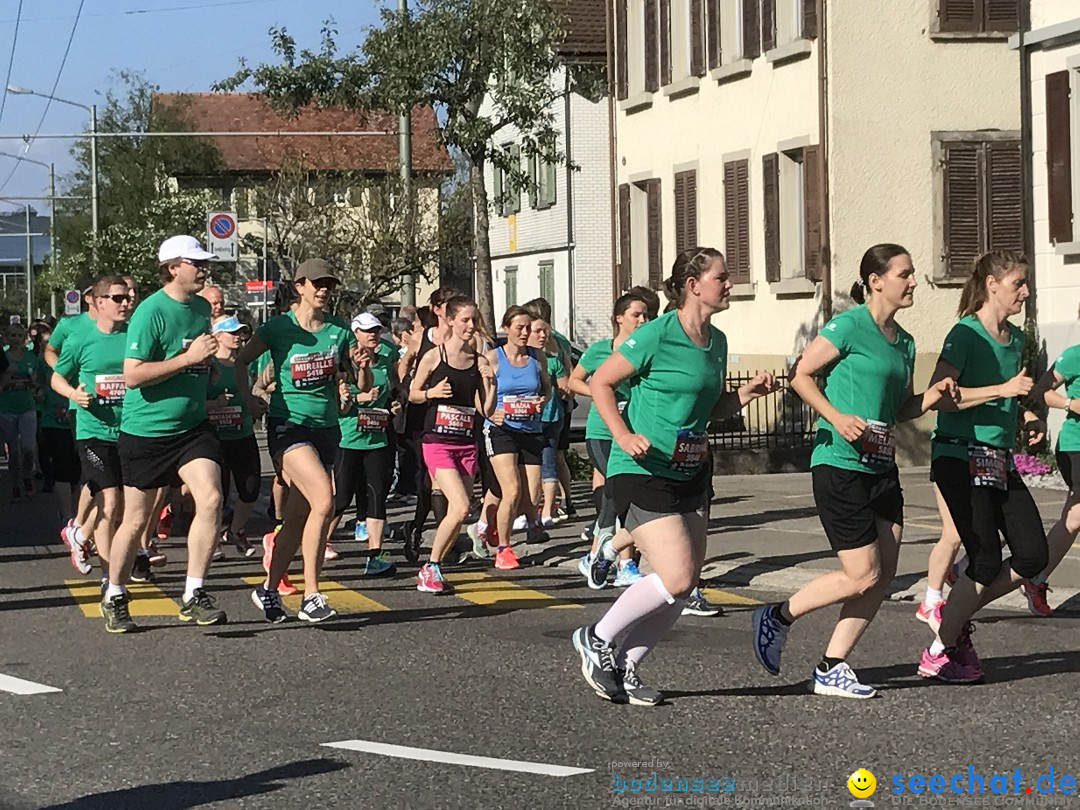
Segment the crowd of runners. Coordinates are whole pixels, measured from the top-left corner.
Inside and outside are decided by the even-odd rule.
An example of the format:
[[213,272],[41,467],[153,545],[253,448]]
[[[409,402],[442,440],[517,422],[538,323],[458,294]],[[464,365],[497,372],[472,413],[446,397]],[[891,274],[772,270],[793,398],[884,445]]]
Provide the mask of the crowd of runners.
[[[572,634],[586,683],[604,699],[653,706],[663,694],[642,681],[638,669],[682,614],[718,615],[700,588],[713,479],[708,427],[777,389],[772,375],[763,372],[733,391],[727,384],[728,340],[713,319],[728,308],[732,284],[721,252],[697,247],[678,255],[661,297],[649,288],[633,288],[613,302],[611,335],[578,353],[553,326],[550,304],[542,298],[508,309],[490,335],[472,299],[449,287],[436,290],[425,307],[405,307],[393,319],[380,303],[343,320],[330,312],[338,277],[329,261],[308,259],[277,289],[277,313],[253,329],[225,310],[222,290],[207,283],[213,257],[190,235],[162,242],[157,257],[162,287],[142,300],[132,277],[102,276],[84,290],[85,311],[55,323],[9,324],[0,356],[0,440],[7,448],[12,501],[34,496],[38,482],[56,494],[72,566],[85,575],[100,567],[102,616],[108,633],[133,632],[128,583],[151,580],[166,558],[158,545],[177,515],[186,515],[187,569],[178,618],[203,626],[227,621],[205,582],[213,561],[225,554],[261,557],[265,578],[249,595],[263,619],[274,624],[288,618],[281,596],[302,591],[298,620],[321,623],[337,614],[320,586],[324,563],[339,558],[330,541],[350,507],[356,506],[355,538],[366,543],[363,576],[394,577],[387,540],[419,567],[414,587],[425,594],[452,593],[442,569],[469,555],[506,571],[520,567],[522,550],[544,543],[551,526],[576,515],[567,456],[575,395],[593,397],[584,432],[592,473],[593,513],[581,540],[591,544],[577,568],[591,589],[623,589],[602,619]],[[753,653],[769,674],[779,675],[782,649],[796,619],[837,604],[840,616],[808,683],[817,694],[869,699],[877,690],[861,681],[847,661],[880,607],[896,572],[905,508],[895,458],[897,424],[936,410],[931,471],[944,530],[928,561],[928,587],[915,615],[934,633],[918,664],[919,675],[957,684],[983,679],[970,619],[982,606],[1022,587],[1032,612],[1048,616],[1047,579],[1080,531],[1080,499],[1071,479],[1080,466],[1080,346],[1069,348],[1037,382],[1023,368],[1024,333],[1011,323],[1028,294],[1025,257],[995,250],[976,259],[926,391],[914,391],[915,343],[896,318],[914,303],[916,276],[909,252],[893,243],[867,250],[850,294],[857,304],[826,323],[791,370],[791,387],[819,416],[811,463],[813,497],[839,568],[812,581],[785,600],[753,611]],[[1010,459],[1019,424],[1027,441],[1042,441],[1046,407],[1068,412],[1057,446],[1058,465],[1070,489],[1059,522],[1045,535],[1037,508]],[[265,474],[273,481],[269,512],[278,525],[257,544],[246,534]],[[415,506],[413,517],[391,527],[386,521],[391,504]],[[263,424],[272,470],[263,470],[256,430]],[[434,533],[425,557],[423,535],[431,517]]]

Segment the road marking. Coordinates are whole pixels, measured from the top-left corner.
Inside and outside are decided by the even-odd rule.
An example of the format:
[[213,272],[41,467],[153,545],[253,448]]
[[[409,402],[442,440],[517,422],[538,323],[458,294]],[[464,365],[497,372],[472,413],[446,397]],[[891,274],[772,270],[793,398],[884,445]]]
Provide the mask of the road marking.
[[[131,616],[147,617],[152,616],[177,616],[179,612],[179,605],[177,601],[168,597],[159,587],[149,583],[132,583],[127,587],[131,597],[129,608]],[[75,580],[69,579],[64,582],[76,603],[87,618],[100,618],[100,604],[101,600],[100,581],[96,579],[86,580]]]
[[703,593],[710,602],[722,605],[758,605],[762,603],[759,601],[727,591],[710,587],[702,589]]
[[453,595],[478,605],[502,609],[507,608],[520,609],[543,608],[578,608],[582,606],[533,589],[518,585],[509,580],[493,577],[480,571],[444,574],[445,579],[454,586]]
[[502,759],[388,744],[362,740],[350,740],[340,742],[328,743],[321,746],[426,762],[436,762],[499,770],[520,772],[559,777],[565,777],[592,773],[594,769],[578,768],[534,762]]
[[[340,615],[384,611],[389,611],[388,607],[338,582],[330,580],[321,580],[320,585],[320,591],[327,599],[331,607],[335,609]],[[285,606],[294,612],[299,610],[302,600],[302,592],[294,595],[282,597],[282,601]],[[265,577],[253,576],[246,576],[242,579],[253,587],[265,583]]]
[[0,690],[19,695],[30,695],[59,692],[64,691],[61,689],[41,684],[8,675],[0,674]]

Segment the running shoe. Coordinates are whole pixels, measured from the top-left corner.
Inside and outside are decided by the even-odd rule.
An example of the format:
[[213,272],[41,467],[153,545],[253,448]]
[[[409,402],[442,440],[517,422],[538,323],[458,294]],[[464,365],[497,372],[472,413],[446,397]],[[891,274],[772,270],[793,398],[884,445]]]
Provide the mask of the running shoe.
[[581,532],[580,539],[583,541],[591,544],[593,537],[593,526],[590,525],[585,529]]
[[960,657],[955,650],[951,658],[946,650],[936,655],[931,654],[929,648],[923,650],[918,668],[918,674],[924,678],[935,678],[944,682],[954,684],[975,683],[982,679],[981,673],[961,663]]
[[579,559],[577,567],[579,572],[584,578],[588,579],[590,575],[590,569],[593,558],[591,553],[587,553]]
[[324,551],[324,561],[335,561],[339,559],[340,555],[332,546],[329,542],[327,542]]
[[542,523],[531,523],[526,531],[526,542],[532,544],[546,543],[550,540],[550,536],[544,527]]
[[444,579],[441,572],[440,566],[429,564],[422,565],[418,573],[417,582],[417,590],[425,593],[440,594],[447,592],[447,584]]
[[266,533],[263,537],[262,542],[263,549],[262,566],[268,574],[272,559],[273,551],[276,538],[279,529],[275,529],[274,531]]
[[232,543],[238,554],[246,558],[254,555],[256,550],[254,545],[249,540],[244,529],[234,531],[230,529],[226,534],[227,540]]
[[86,548],[78,542],[74,520],[70,520],[60,531],[61,537],[69,549],[70,559],[72,565],[80,574],[85,575],[91,572],[91,566]]
[[1046,598],[1046,594],[1051,591],[1047,583],[1036,583],[1028,579],[1024,579],[1021,586],[1027,601],[1029,612],[1037,616],[1048,617],[1053,615],[1053,610],[1049,605]]
[[296,586],[292,584],[287,574],[281,578],[278,584],[277,590],[280,595],[285,596],[289,596],[297,594],[299,590]]
[[945,600],[938,600],[928,607],[924,601],[920,602],[916,612],[916,619],[926,624],[937,634],[940,627],[940,614],[945,604]]
[[663,701],[663,694],[658,690],[643,683],[636,672],[636,668],[632,665],[628,665],[626,669],[620,672],[623,691],[629,703],[635,705],[652,707],[657,705]]
[[769,674],[776,676],[780,673],[781,654],[790,628],[782,624],[773,617],[773,610],[778,606],[774,604],[767,604],[755,609],[752,619],[754,652],[758,661]]
[[200,626],[207,626],[227,623],[226,613],[216,607],[216,600],[202,588],[198,588],[193,591],[192,599],[182,602],[179,614],[179,620],[186,622],[193,622]]
[[155,578],[150,566],[149,555],[137,552],[133,565],[131,576],[131,581],[140,583],[153,582]]
[[867,699],[875,697],[877,693],[876,689],[871,686],[862,684],[854,672],[847,663],[842,661],[825,672],[815,667],[809,690],[815,694],[860,699]]
[[224,541],[222,538],[215,546],[212,556],[212,561],[218,561],[225,558],[225,554],[224,547]]
[[689,596],[682,610],[682,615],[692,615],[709,617],[723,615],[723,610],[719,605],[709,602],[701,589],[696,587]]
[[363,575],[367,577],[376,577],[393,575],[396,571],[396,566],[389,561],[389,553],[381,550],[380,552],[371,554],[367,557],[364,570]]
[[338,614],[328,603],[325,597],[320,593],[317,592],[304,598],[297,616],[300,620],[312,623],[317,623],[332,618]]
[[150,539],[147,544],[148,557],[151,567],[162,567],[166,565],[167,561],[167,557],[160,549],[156,540]]
[[364,520],[357,519],[354,530],[354,539],[358,542],[367,542],[369,537],[365,519]]
[[957,639],[955,650],[955,659],[963,666],[969,669],[982,680],[983,674],[981,667],[981,661],[972,643],[971,636],[976,630],[975,623],[968,621]]
[[480,559],[484,559],[490,556],[489,548],[487,544],[486,525],[481,528],[481,523],[474,523],[467,527],[466,532],[472,543],[472,553],[475,558]]
[[619,564],[618,569],[612,584],[614,587],[621,588],[627,587],[645,577],[643,576],[634,560],[631,559]]
[[283,622],[287,617],[282,605],[278,591],[267,590],[264,584],[260,584],[251,592],[251,599],[255,606],[262,610],[266,621],[273,623]]
[[607,581],[609,577],[616,568],[616,560],[607,560],[601,552],[602,548],[598,550],[590,565],[588,580],[588,586],[592,589],[598,590],[603,588],[607,585]]
[[570,514],[560,505],[555,510],[551,517],[551,519],[554,524],[560,524],[569,518]]
[[616,666],[614,647],[609,643],[600,639],[595,635],[591,626],[582,626],[575,631],[572,637],[572,641],[581,658],[581,670],[584,677],[594,691],[602,698],[612,701],[623,698],[623,680]]
[[546,516],[541,518],[541,527],[545,530],[549,530],[554,528],[556,521],[552,517]]
[[103,598],[100,606],[102,615],[105,620],[105,628],[107,632],[117,634],[137,631],[137,626],[131,618],[129,608],[129,595],[125,592],[109,598]]
[[514,519],[512,526],[512,531],[521,531],[526,529],[529,525],[529,519],[524,515],[519,515]]
[[496,569],[507,570],[512,570],[520,567],[520,562],[517,556],[510,546],[500,547],[495,556],[494,565]]
[[160,512],[156,533],[157,537],[162,540],[167,539],[171,533],[173,518],[172,505],[166,504]]

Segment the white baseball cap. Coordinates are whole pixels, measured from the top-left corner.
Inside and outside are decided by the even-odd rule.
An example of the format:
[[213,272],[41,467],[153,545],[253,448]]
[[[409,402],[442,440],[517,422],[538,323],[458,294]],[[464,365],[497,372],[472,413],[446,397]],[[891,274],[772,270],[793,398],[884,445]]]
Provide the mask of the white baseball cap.
[[166,239],[159,248],[158,255],[158,263],[162,264],[179,259],[185,259],[195,261],[215,260],[215,255],[205,250],[202,244],[194,237],[186,235],[178,235]]
[[381,329],[382,325],[376,316],[368,312],[362,312],[353,318],[351,324],[352,331],[372,331]]

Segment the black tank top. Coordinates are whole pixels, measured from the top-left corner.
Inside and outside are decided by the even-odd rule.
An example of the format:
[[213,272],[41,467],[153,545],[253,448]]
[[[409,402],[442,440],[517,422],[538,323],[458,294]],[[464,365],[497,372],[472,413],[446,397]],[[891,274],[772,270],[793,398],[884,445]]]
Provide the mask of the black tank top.
[[469,444],[473,442],[476,417],[475,403],[477,392],[481,390],[482,381],[478,368],[477,356],[474,350],[472,366],[464,369],[455,368],[448,363],[444,346],[439,346],[440,361],[431,374],[426,387],[430,389],[447,379],[451,384],[452,394],[450,398],[430,400],[425,417],[423,441]]

